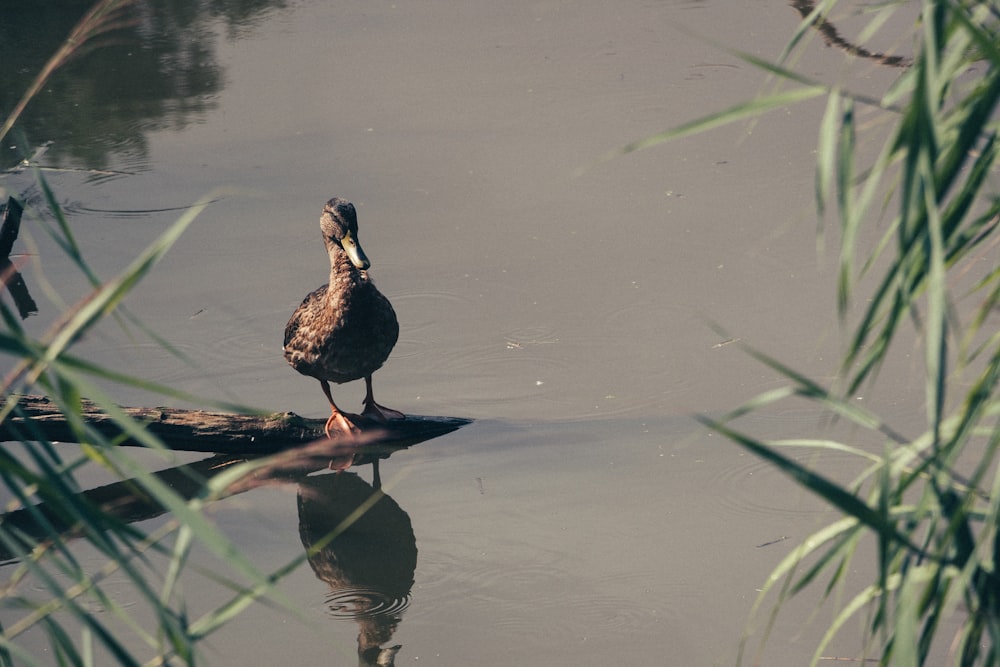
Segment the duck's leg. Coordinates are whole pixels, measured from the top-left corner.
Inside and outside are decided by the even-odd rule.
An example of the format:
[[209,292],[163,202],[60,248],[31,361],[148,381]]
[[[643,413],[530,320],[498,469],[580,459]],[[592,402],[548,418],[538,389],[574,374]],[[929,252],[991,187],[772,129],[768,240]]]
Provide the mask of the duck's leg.
[[358,433],[358,428],[348,420],[344,414],[339,409],[334,402],[328,382],[324,380],[320,380],[321,386],[326,397],[331,407],[331,415],[325,424],[324,431],[328,438],[332,438],[331,431],[332,427],[336,426],[338,431],[348,436],[352,437]]
[[387,408],[376,403],[373,396],[372,383],[372,376],[368,374],[365,378],[366,384],[366,396],[363,402],[365,407],[361,413],[367,417],[382,422],[392,419],[404,419],[405,415],[398,411]]

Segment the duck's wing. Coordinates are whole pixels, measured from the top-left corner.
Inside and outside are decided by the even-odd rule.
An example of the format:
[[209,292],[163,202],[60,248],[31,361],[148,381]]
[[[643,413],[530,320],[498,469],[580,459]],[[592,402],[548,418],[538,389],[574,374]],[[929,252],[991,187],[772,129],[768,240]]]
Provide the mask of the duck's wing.
[[312,319],[317,315],[317,311],[321,308],[329,285],[323,285],[306,296],[302,302],[293,313],[285,327],[283,347],[287,348],[299,334],[303,321],[307,321]]

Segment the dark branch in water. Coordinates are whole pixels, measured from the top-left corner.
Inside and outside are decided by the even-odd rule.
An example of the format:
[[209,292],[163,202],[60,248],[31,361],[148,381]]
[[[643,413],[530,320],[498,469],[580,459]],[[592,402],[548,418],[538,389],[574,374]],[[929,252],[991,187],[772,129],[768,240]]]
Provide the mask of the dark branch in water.
[[790,4],[802,15],[803,19],[808,20],[812,17],[812,25],[820,34],[827,45],[837,47],[854,56],[873,60],[881,64],[894,67],[907,67],[912,65],[912,60],[905,57],[872,52],[861,46],[852,43],[842,37],[836,27],[826,19],[818,14],[814,0],[791,0]]
[[6,286],[22,319],[38,312],[37,305],[31,297],[23,278],[9,258],[14,243],[19,233],[21,217],[23,210],[19,202],[10,196],[5,206],[0,206],[0,217],[2,217],[2,226],[0,226],[0,285]]

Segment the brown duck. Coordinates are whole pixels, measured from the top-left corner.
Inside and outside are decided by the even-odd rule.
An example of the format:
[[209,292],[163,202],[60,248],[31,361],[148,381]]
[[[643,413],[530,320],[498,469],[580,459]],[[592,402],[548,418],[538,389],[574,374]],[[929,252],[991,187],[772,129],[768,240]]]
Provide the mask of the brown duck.
[[398,339],[398,321],[389,300],[377,290],[367,273],[370,263],[358,241],[356,208],[348,201],[334,197],[325,204],[321,217],[320,226],[331,265],[329,282],[309,294],[291,316],[284,333],[284,355],[289,364],[300,373],[318,379],[332,410],[324,429],[329,438],[332,428],[350,437],[359,430],[339,409],[332,398],[329,382],[342,383],[364,378],[366,383],[363,416],[379,421],[404,418],[404,414],[378,405],[373,398],[372,374],[382,366]]

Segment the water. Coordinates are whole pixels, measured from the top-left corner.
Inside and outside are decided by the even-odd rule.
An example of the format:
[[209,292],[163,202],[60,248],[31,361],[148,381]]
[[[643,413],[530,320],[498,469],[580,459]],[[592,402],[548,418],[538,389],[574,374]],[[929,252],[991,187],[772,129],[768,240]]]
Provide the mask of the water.
[[[401,325],[400,344],[374,381],[379,402],[408,413],[470,417],[476,423],[391,457],[381,473],[397,518],[410,524],[417,555],[409,595],[395,591],[378,623],[345,618],[352,605],[363,605],[371,582],[333,587],[303,566],[280,589],[304,612],[300,617],[259,606],[208,640],[211,664],[356,663],[359,631],[398,646],[397,664],[727,664],[733,662],[750,608],[766,576],[794,544],[835,517],[768,466],[700,427],[689,414],[722,412],[781,381],[728,340],[738,338],[821,380],[833,377],[842,340],[834,315],[834,262],[816,251],[812,168],[822,102],[781,109],[761,119],[608,161],[601,156],[630,142],[753,97],[768,78],[716,44],[776,59],[800,18],[783,0],[639,2],[429,3],[257,2],[214,12],[193,1],[171,11],[153,1],[140,3],[142,42],[127,42],[82,58],[51,82],[48,95],[63,102],[32,107],[28,142],[5,148],[6,157],[51,142],[37,160],[64,205],[85,256],[100,276],[112,276],[196,200],[210,192],[214,201],[125,305],[185,357],[168,354],[141,332],[109,323],[75,351],[97,363],[214,399],[323,417],[327,406],[317,383],[287,368],[280,351],[283,324],[304,295],[326,280],[327,266],[318,231],[320,206],[333,194],[353,200],[375,281],[394,303]],[[297,484],[256,489],[216,504],[213,518],[260,567],[277,567],[302,553]],[[19,248],[34,253],[24,274],[42,312],[25,325],[41,333],[63,307],[86,294],[86,286],[39,226],[40,196],[28,173],[10,173],[2,185],[32,203]],[[876,90],[897,73],[869,62],[850,62],[815,39],[795,65],[810,75]],[[812,654],[826,616],[803,625],[813,602],[778,620],[766,665],[801,665]],[[904,358],[866,401],[904,422],[921,412],[916,369]],[[71,23],[64,15],[28,18],[51,29],[11,31],[25,57],[18,70],[32,71],[55,44],[35,40],[65,33]],[[788,408],[750,422],[764,436],[816,434],[822,422],[812,410]],[[194,610],[219,602],[219,589],[194,584],[187,591]],[[365,389],[358,383],[334,388],[339,405],[357,411]],[[169,404],[164,397],[111,387],[125,405]],[[848,478],[857,462],[832,457],[808,460]],[[363,491],[372,475],[364,468],[351,482]],[[850,638],[836,648],[855,654]]]

